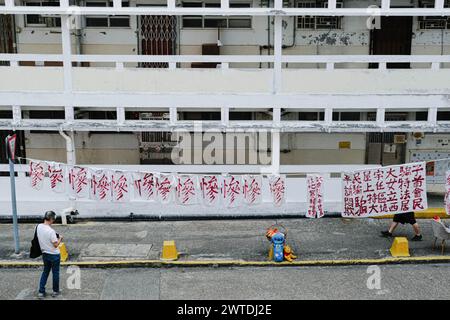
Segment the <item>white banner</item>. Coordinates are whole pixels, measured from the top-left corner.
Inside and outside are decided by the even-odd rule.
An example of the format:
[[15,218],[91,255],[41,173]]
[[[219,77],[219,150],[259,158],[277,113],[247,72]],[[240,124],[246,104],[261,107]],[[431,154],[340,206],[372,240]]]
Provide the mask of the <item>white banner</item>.
[[245,203],[249,205],[253,205],[260,204],[262,201],[262,176],[258,175],[244,175],[243,177],[244,183],[243,190]]
[[348,173],[343,175],[343,202],[344,206],[342,216],[347,217],[366,217],[401,213],[413,211],[419,211],[427,209],[426,178],[425,162],[415,163],[364,170]]
[[57,193],[61,193],[65,192],[66,188],[66,166],[60,163],[50,162],[48,164],[48,169],[50,185],[51,190]]
[[30,184],[32,188],[37,190],[41,190],[43,185],[43,179],[44,181],[46,171],[48,166],[46,162],[42,161],[31,160],[29,166],[30,164],[29,178],[30,176]]
[[87,198],[89,195],[89,181],[90,179],[88,169],[83,167],[73,166],[75,167],[69,167],[69,171],[68,176],[69,180],[69,184],[72,195],[78,198]]
[[106,170],[96,170],[90,169],[91,184],[90,191],[90,197],[92,200],[105,201],[111,201],[112,195],[112,188],[111,175],[110,171]]
[[270,191],[272,196],[273,202],[275,206],[280,206],[285,203],[286,183],[286,179],[285,175],[269,175],[269,183]]
[[159,202],[163,204],[167,204],[170,203],[173,197],[174,189],[175,189],[174,184],[174,179],[172,175],[168,174],[159,174],[157,178],[157,198]]
[[223,176],[222,185],[222,196],[224,203],[226,207],[236,207],[240,205],[242,201],[243,195],[242,176],[237,176],[232,175],[228,176]]
[[446,172],[445,189],[445,206],[446,214],[449,215],[450,215],[450,171],[448,171]]
[[202,176],[200,180],[200,186],[202,198],[202,203],[208,206],[218,206],[221,197],[220,190],[221,181],[220,180],[220,176],[216,175],[209,175],[205,176]]
[[307,201],[308,209],[306,213],[306,217],[311,218],[320,218],[324,216],[323,197],[323,188],[324,178],[322,175],[308,174],[307,177]]
[[133,175],[134,197],[135,199],[151,201],[155,201],[157,193],[156,177],[154,173],[150,173],[134,172]]
[[112,200],[115,202],[126,202],[130,200],[129,180],[128,175],[127,173],[120,171],[114,171],[111,176],[112,190]]
[[176,199],[178,204],[185,205],[190,205],[198,203],[198,190],[197,192],[198,181],[197,176],[191,175],[178,175],[176,179],[177,183],[176,188]]

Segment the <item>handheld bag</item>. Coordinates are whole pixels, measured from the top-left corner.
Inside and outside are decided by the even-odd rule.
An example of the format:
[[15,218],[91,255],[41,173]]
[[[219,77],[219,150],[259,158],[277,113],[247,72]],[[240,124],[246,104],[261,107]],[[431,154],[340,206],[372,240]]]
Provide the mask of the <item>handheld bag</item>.
[[61,258],[61,262],[63,262],[67,261],[69,256],[66,245],[64,244],[66,243],[61,242],[59,246]]
[[31,242],[30,254],[30,258],[37,258],[42,255],[42,253],[38,239],[37,232],[37,225],[35,229],[34,237]]

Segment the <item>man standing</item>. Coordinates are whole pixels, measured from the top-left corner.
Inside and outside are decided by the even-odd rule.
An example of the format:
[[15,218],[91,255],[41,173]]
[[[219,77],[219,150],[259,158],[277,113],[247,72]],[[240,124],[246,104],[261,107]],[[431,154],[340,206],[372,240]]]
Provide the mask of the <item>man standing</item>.
[[59,246],[62,240],[62,236],[59,236],[50,226],[56,221],[56,214],[52,211],[46,211],[43,222],[37,226],[37,234],[43,258],[44,269],[40,279],[38,298],[44,298],[46,294],[45,288],[50,271],[52,271],[53,289],[52,297],[57,297],[60,293],[59,285],[60,263],[60,253]]
[[399,223],[403,224],[407,223],[412,225],[415,234],[411,241],[421,241],[422,239],[422,235],[421,235],[419,226],[415,218],[414,213],[415,212],[407,212],[405,213],[395,214],[393,220],[393,221],[390,226],[388,231],[382,231],[381,234],[386,237],[392,237],[392,234],[394,230],[395,230]]

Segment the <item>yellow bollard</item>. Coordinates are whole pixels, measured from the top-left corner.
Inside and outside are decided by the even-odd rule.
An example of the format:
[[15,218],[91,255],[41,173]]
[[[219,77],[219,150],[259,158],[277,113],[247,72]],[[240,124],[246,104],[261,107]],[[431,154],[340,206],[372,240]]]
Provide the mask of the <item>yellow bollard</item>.
[[175,241],[171,240],[173,241],[164,241],[163,244],[162,255],[161,259],[164,260],[177,260],[178,258],[178,252],[176,248]]
[[408,257],[410,256],[409,251],[409,246],[407,238],[403,237],[395,237],[391,247],[390,252],[393,257]]
[[67,261],[69,256],[68,253],[65,243],[61,242],[59,246],[60,252],[61,262],[65,262]]
[[268,260],[272,261],[273,259],[273,245],[270,245],[268,257]]

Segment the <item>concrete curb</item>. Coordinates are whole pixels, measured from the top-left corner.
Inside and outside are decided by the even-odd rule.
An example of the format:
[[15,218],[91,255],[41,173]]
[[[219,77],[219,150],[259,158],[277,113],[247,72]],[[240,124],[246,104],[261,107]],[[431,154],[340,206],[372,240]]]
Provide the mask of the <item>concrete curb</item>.
[[[357,265],[377,265],[400,264],[418,264],[441,263],[450,263],[450,256],[422,256],[420,257],[394,258],[367,259],[331,260],[300,260],[292,262],[286,262],[278,263],[270,261],[255,261],[231,260],[177,261],[145,260],[131,260],[109,261],[97,261],[63,262],[60,266],[77,266],[81,268],[132,268],[137,267],[160,268],[183,267],[293,267],[334,266]],[[26,262],[4,261],[0,263],[0,269],[5,268],[37,268],[42,266],[42,262]]]

